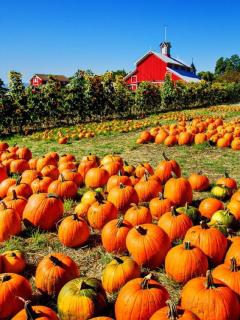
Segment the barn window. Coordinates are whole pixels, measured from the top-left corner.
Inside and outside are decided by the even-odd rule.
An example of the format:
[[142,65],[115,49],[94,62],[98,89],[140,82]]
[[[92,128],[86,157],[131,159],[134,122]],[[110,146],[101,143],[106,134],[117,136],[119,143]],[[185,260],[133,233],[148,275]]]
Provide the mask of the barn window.
[[132,76],[131,78],[131,82],[134,83],[138,82],[137,81],[137,76]]
[[133,85],[131,86],[132,90],[136,90],[137,89],[137,85]]

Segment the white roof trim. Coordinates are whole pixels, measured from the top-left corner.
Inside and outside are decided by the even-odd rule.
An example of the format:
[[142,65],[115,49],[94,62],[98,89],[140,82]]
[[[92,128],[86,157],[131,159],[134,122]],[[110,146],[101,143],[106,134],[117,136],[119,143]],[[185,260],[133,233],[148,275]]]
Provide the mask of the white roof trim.
[[184,76],[179,73],[175,70],[171,69],[172,68],[167,67],[167,70],[172,73],[176,75],[180,78],[187,82],[197,82],[201,81],[200,79],[196,77],[192,77]]

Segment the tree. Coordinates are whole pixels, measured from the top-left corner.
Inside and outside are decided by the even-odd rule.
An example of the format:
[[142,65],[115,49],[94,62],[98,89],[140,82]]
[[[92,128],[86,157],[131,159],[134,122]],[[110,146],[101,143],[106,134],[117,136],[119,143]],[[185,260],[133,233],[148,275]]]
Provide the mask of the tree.
[[169,74],[166,74],[164,83],[163,84],[161,87],[161,93],[162,105],[162,109],[165,111],[169,109],[174,100],[174,84]]
[[222,75],[226,72],[236,71],[240,71],[240,59],[239,55],[235,54],[228,58],[224,59],[223,57],[219,58],[216,63],[215,72],[215,73],[217,76]]
[[216,62],[215,71],[215,75],[218,75],[216,76],[223,74],[226,70],[226,60],[222,57],[220,57]]
[[4,81],[3,83],[2,79],[0,79],[0,98],[1,98],[6,94],[7,90],[7,89],[4,85]]
[[123,68],[122,70],[118,69],[120,70],[112,71],[112,73],[115,79],[117,78],[115,77],[120,76],[124,77],[128,74],[127,73]]
[[198,75],[201,79],[202,80],[209,81],[207,82],[212,82],[214,79],[215,78],[213,73],[209,71],[202,71],[198,73]]

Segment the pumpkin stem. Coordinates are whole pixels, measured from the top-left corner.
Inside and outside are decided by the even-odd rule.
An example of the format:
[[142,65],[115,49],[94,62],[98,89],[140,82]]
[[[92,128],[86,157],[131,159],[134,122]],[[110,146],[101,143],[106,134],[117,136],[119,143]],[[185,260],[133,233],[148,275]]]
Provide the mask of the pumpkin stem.
[[201,228],[204,229],[209,229],[209,226],[208,226],[206,221],[202,220],[201,219],[200,224]]
[[178,315],[177,309],[175,304],[170,300],[169,300],[167,301],[166,302],[166,303],[169,309],[168,313],[167,317],[168,315],[168,319],[173,320],[177,320],[179,318]]
[[162,192],[159,192],[158,195],[159,200],[163,200],[163,196]]
[[215,288],[213,277],[211,271],[212,270],[208,270],[206,274],[206,287],[207,289],[211,289]]
[[77,221],[81,221],[80,220],[77,214],[75,213],[72,214],[72,219]]
[[123,222],[124,218],[123,216],[120,216],[118,219],[116,226],[118,228],[122,227],[124,224]]
[[174,216],[178,216],[178,212],[177,212],[175,207],[173,205],[171,208],[171,214]]
[[10,255],[12,257],[16,257],[16,253],[15,252],[11,252]]
[[5,274],[1,277],[1,281],[2,283],[7,281],[11,280],[11,275],[7,274]]
[[57,194],[53,193],[48,193],[47,197],[49,198],[53,198],[60,199],[60,198]]
[[56,266],[60,266],[59,267],[63,265],[63,263],[56,257],[52,255],[48,258],[52,261],[51,262]]
[[203,174],[203,170],[202,172],[201,170],[197,172],[197,175],[202,175]]
[[152,278],[152,274],[151,273],[149,274],[143,278],[143,281],[141,283],[141,288],[144,289],[148,289],[148,283],[151,278]]
[[229,178],[229,175],[227,171],[224,172],[226,178]]
[[122,176],[122,171],[120,170],[118,170],[118,176]]
[[187,211],[189,207],[189,205],[187,201],[185,204],[185,210]]
[[99,203],[103,203],[104,201],[104,199],[103,195],[99,192],[97,192],[95,197],[96,199]]
[[238,272],[237,262],[235,257],[232,257],[230,260],[231,264],[230,265],[230,271],[233,272]]
[[7,208],[7,207],[6,203],[2,200],[1,202],[4,208],[5,211]]
[[17,200],[17,195],[15,190],[12,190],[12,200]]
[[64,182],[65,180],[64,176],[61,172],[60,176],[61,178],[61,182]]
[[119,263],[120,264],[122,264],[124,261],[120,258],[116,256],[115,255],[113,259]]
[[122,183],[119,184],[120,189],[124,189],[125,187],[126,186]]
[[191,246],[190,241],[186,241],[182,244],[184,244],[184,249],[187,250],[191,250]]
[[82,282],[79,289],[80,290],[88,289],[92,289],[92,287],[84,281],[82,281]]
[[39,316],[33,309],[31,303],[32,302],[28,300],[24,302],[24,308],[27,316],[27,320],[34,320],[38,318],[39,318]]
[[21,182],[22,176],[21,175],[17,178],[16,185],[17,187]]
[[138,232],[142,235],[146,235],[147,234],[147,230],[143,228],[143,227],[139,225],[140,226],[137,226],[135,227]]
[[171,176],[175,179],[177,179],[178,178],[176,174],[174,173],[176,172],[171,171]]
[[166,155],[164,151],[162,154],[162,155],[165,161],[170,161],[170,160]]

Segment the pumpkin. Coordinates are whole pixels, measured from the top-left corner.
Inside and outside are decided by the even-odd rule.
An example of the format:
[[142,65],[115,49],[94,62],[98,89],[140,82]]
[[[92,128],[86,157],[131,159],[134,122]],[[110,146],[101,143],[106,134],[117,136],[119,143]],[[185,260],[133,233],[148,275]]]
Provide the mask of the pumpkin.
[[29,169],[29,165],[27,161],[23,159],[15,159],[17,160],[12,160],[10,164],[10,171],[11,173],[20,174],[24,172],[24,171]]
[[166,302],[168,306],[162,308],[155,312],[149,320],[194,320],[199,320],[199,319],[195,314],[190,311],[184,309],[179,306],[175,306],[170,300],[166,301]]
[[166,289],[160,284],[156,280],[149,279],[149,275],[144,278],[138,278],[131,280],[122,287],[118,295],[115,305],[115,312],[116,320],[144,320],[148,319],[160,308],[165,306],[168,299],[169,295]]
[[230,198],[231,194],[231,189],[230,189],[226,187],[221,185],[222,186],[218,185],[214,185],[216,186],[213,186],[211,190],[211,194],[216,198],[221,200],[225,200],[229,198]]
[[82,161],[81,161],[80,165],[79,163],[78,171],[81,175],[83,178],[84,180],[85,178],[85,177],[88,171],[93,168],[97,168],[99,165],[99,160],[93,159],[86,159]]
[[60,180],[58,180],[52,181],[48,188],[48,193],[52,193],[56,194],[63,199],[71,198],[75,198],[76,197],[78,188],[75,182],[65,180],[63,175],[61,175]]
[[87,171],[85,178],[85,182],[86,186],[92,188],[96,188],[104,186],[107,182],[109,178],[109,174],[104,168],[100,167],[96,168],[93,168]]
[[152,221],[152,217],[150,211],[147,207],[139,205],[133,204],[131,206],[126,212],[124,216],[124,220],[125,218],[132,226],[136,226],[140,224],[149,223],[153,222]]
[[38,227],[44,230],[49,230],[53,229],[55,225],[62,217],[64,210],[63,203],[57,195],[44,193],[36,193],[30,197],[26,206],[23,213],[23,221],[26,225],[30,225],[36,227]]
[[228,227],[232,226],[235,221],[234,215],[227,209],[228,210],[219,210],[214,213],[211,218],[210,224],[212,225],[217,224],[226,225],[224,226]]
[[75,163],[71,162],[61,162],[63,163],[59,163],[58,168],[59,172],[61,173],[66,170],[76,170],[77,168]]
[[154,172],[152,166],[148,163],[142,163],[138,165],[137,165],[135,169],[135,175],[140,178],[143,177],[146,172],[150,174],[151,176]]
[[93,278],[85,278],[83,277],[74,279],[65,284],[61,290],[58,296],[57,302],[58,312],[61,320],[86,320],[94,316],[99,314],[106,306],[106,294],[101,284],[100,280]]
[[29,160],[32,158],[32,153],[30,149],[26,147],[20,147],[22,148],[18,148],[16,151],[16,155],[17,155],[19,159],[24,159],[28,161]]
[[98,197],[98,201],[94,202],[89,208],[88,210],[87,217],[89,223],[92,228],[96,229],[101,230],[108,221],[112,220],[117,218],[118,212],[116,207],[111,202],[103,200]]
[[85,220],[79,217],[75,214],[74,214],[63,219],[61,223],[58,230],[58,237],[61,243],[68,247],[76,247],[80,246],[85,243],[88,239],[90,234],[89,228]]
[[53,180],[49,177],[44,177],[40,176],[34,180],[31,184],[31,188],[33,193],[46,193],[48,192],[48,188],[50,184],[51,184]]
[[[68,170],[63,170],[61,173],[61,174],[64,178],[64,179],[68,181],[72,181],[75,182],[78,187],[82,186],[83,182],[83,179],[80,173],[79,174],[76,170],[72,170],[66,169]],[[62,176],[58,177],[61,178],[61,177]]]
[[145,175],[144,178],[146,178],[142,181],[139,181],[134,187],[137,193],[139,202],[147,202],[151,200],[151,199],[155,197],[160,193],[158,192],[162,192],[162,187],[160,183],[158,181],[154,180],[148,180],[147,175]]
[[[23,213],[25,207],[27,203],[27,199],[23,197],[19,196],[18,197],[14,189],[12,192],[12,195],[4,198],[4,202],[9,209],[13,209],[19,216],[21,220]],[[4,205],[0,203],[0,208],[2,207],[3,210],[4,206]]]
[[185,283],[191,279],[200,276],[205,275],[208,268],[208,260],[206,255],[197,247],[191,246],[190,242],[185,242],[182,244],[180,244],[174,247],[169,250],[166,256],[165,263],[165,270],[168,277],[179,283]]
[[229,264],[231,263],[231,258],[234,257],[236,259],[238,267],[239,265],[240,267],[240,240],[238,237],[237,240],[233,241],[226,254],[225,258],[224,263]]
[[16,182],[16,184],[9,187],[8,191],[7,192],[7,196],[11,196],[13,192],[15,192],[17,196],[21,196],[27,198],[29,198],[32,194],[32,190],[29,184],[23,183],[21,181],[21,176]]
[[131,203],[138,203],[138,196],[136,190],[131,186],[126,186],[122,184],[120,184],[120,185],[111,189],[108,195],[107,200],[113,203],[119,212],[120,211],[126,211],[129,207]]
[[235,258],[233,256],[230,260],[230,265],[225,263],[217,266],[213,271],[212,273],[213,277],[221,281],[238,295],[240,295],[240,274],[239,270],[240,270],[239,266],[237,266],[237,262]]
[[91,190],[90,190],[86,192],[85,192],[82,197],[81,200],[82,203],[90,205],[97,201],[98,193],[95,189],[95,191]]
[[156,136],[155,138],[155,142],[156,144],[160,144],[164,142],[164,140],[168,137],[168,133],[164,130],[160,130]]
[[180,145],[186,145],[191,144],[193,139],[193,135],[189,132],[182,132],[179,134],[178,143]]
[[41,171],[42,176],[46,177],[50,177],[53,180],[57,180],[59,175],[59,171],[57,167],[53,165],[47,165],[43,167]]
[[204,191],[208,189],[210,184],[209,185],[209,180],[207,176],[203,175],[200,173],[192,173],[188,179],[188,182],[189,180],[191,186],[194,191]]
[[170,212],[163,214],[160,218],[158,222],[158,226],[162,228],[167,234],[171,242],[177,241],[184,238],[185,235],[188,229],[192,227],[192,222],[190,218],[186,215],[182,213],[178,213],[175,208],[176,207],[172,207]]
[[73,279],[77,278],[79,275],[79,271],[77,266],[73,260],[69,257],[61,253],[53,253],[44,257],[39,263],[36,270],[35,279],[35,284],[37,289],[41,292],[46,294],[50,296],[57,296],[62,287],[68,282]]
[[61,144],[67,144],[68,142],[68,138],[66,137],[62,137],[58,139],[58,143]]
[[128,233],[132,227],[130,223],[127,221],[123,219],[123,217],[118,218],[120,219],[115,219],[110,221],[103,227],[101,235],[102,243],[103,246],[106,251],[111,252],[122,253],[126,251],[127,251],[126,244],[126,238]]
[[6,241],[7,240],[11,238],[11,236],[18,235],[21,231],[21,221],[19,215],[12,209],[8,209],[4,203],[4,202],[1,203],[4,205],[4,209],[2,210],[0,210],[0,242]]
[[52,165],[56,167],[57,167],[57,160],[50,156],[44,156],[42,157],[37,160],[36,169],[38,172],[42,172],[41,171],[44,167],[48,165]]
[[[231,198],[231,200],[235,200],[240,201],[240,190],[239,190],[235,192],[234,193]],[[1,187],[1,183],[0,185]]]
[[76,161],[76,159],[74,155],[72,154],[66,154],[62,155],[59,159],[59,164],[63,163],[64,162],[72,162]]
[[78,217],[86,218],[87,217],[87,213],[90,206],[90,204],[81,202],[74,208],[74,213],[76,213]]
[[207,137],[205,133],[197,133],[194,138],[195,145],[196,144],[203,144],[206,140],[207,142]]
[[205,218],[211,219],[212,216],[216,211],[224,209],[224,205],[223,204],[220,200],[213,198],[204,198],[206,199],[202,200],[199,206],[199,210],[202,216],[207,217]]
[[113,155],[108,155],[104,156],[102,160],[101,159],[101,164],[104,165],[110,162],[118,162],[123,165],[123,158],[122,160],[121,156],[115,154]]
[[172,172],[178,177],[182,176],[181,175],[181,169],[179,165],[175,160],[171,160],[163,153],[164,160],[158,165],[154,173],[159,177],[162,184],[165,184],[172,176]]
[[151,201],[149,203],[149,207],[152,217],[157,219],[161,217],[164,213],[169,212],[173,204],[170,199],[164,199],[162,194],[163,193],[159,192],[158,197],[151,199]]
[[48,153],[47,152],[46,157],[49,157],[55,159],[58,163],[59,159],[59,154],[56,152],[52,151]]
[[18,298],[19,296],[26,300],[31,298],[32,292],[30,284],[28,280],[22,276],[14,273],[2,273],[0,276],[0,319],[4,319],[11,318],[18,312],[23,308],[23,301]]
[[226,171],[225,173],[225,177],[221,178],[220,178],[216,181],[216,185],[219,185],[224,186],[231,189],[237,189],[237,183],[235,179],[229,177],[228,173]]
[[228,244],[227,240],[221,232],[217,229],[213,227],[210,228],[204,221],[201,221],[200,225],[194,226],[189,229],[186,234],[184,239],[185,243],[187,241],[191,243],[191,245],[195,246],[201,249],[205,255],[207,255],[213,264],[217,264],[221,263],[224,257],[227,250]]
[[171,246],[170,240],[167,234],[160,227],[153,224],[143,224],[133,228],[128,232],[126,240],[126,245],[129,252],[133,258],[139,265],[143,265],[150,268],[155,268],[160,266],[163,262],[167,253]]
[[26,262],[24,253],[19,250],[13,250],[11,251],[5,251],[2,255],[2,260],[3,268],[4,272],[9,273],[22,273],[26,266]]
[[117,161],[111,161],[113,162],[109,162],[103,165],[102,168],[106,170],[108,172],[109,176],[110,177],[117,174],[119,171],[122,172],[123,172],[123,164]]
[[36,169],[38,159],[33,158],[28,161],[29,167],[29,169],[34,170]]
[[186,202],[191,204],[193,196],[192,189],[192,188],[188,180],[182,177],[178,178],[173,177],[167,181],[165,185],[164,192],[164,197],[170,200],[173,204],[177,206],[181,206],[185,204]]
[[4,180],[8,178],[7,170],[6,167],[1,164],[0,165],[0,183]]
[[107,188],[107,192],[110,192],[111,189],[115,187],[120,185],[121,182],[123,185],[127,185],[132,186],[132,184],[130,178],[128,176],[122,175],[121,171],[119,171],[117,175],[114,175],[110,177],[107,183],[106,190]]
[[12,319],[13,320],[30,320],[34,319],[45,320],[58,320],[57,314],[51,309],[49,307],[37,305],[38,306],[32,306],[32,305],[31,301],[28,300],[24,302],[24,309],[18,312]]
[[240,311],[239,307],[239,303],[237,295],[220,281],[213,278],[210,271],[208,271],[206,277],[200,277],[192,279],[183,287],[181,294],[181,305],[183,308],[191,311],[195,314],[202,320],[208,320],[212,319],[223,320],[229,319],[234,320],[238,320]]
[[193,206],[191,206],[187,203],[186,202],[185,206],[181,207],[179,207],[175,210],[179,213],[182,213],[188,216],[193,222],[194,223],[195,223],[199,222],[200,214],[199,215],[199,210]]
[[34,180],[40,176],[41,176],[43,175],[36,170],[34,169],[27,169],[29,170],[25,170],[22,174],[21,179],[21,183],[25,183],[30,185]]
[[8,190],[11,186],[16,184],[16,179],[10,178],[8,178],[4,180],[0,183],[0,198],[2,198],[2,200],[5,196],[6,197]]
[[232,199],[234,200],[232,200],[228,203],[227,208],[234,216],[237,220],[240,220],[240,202],[236,200]]
[[4,142],[0,142],[0,153],[1,153],[7,150],[9,147],[8,143]]
[[140,269],[137,263],[131,258],[126,256],[121,256],[123,257],[114,257],[113,260],[106,265],[102,273],[102,284],[105,291],[109,293],[113,293],[117,291],[126,283],[130,280],[136,278],[140,277]]

